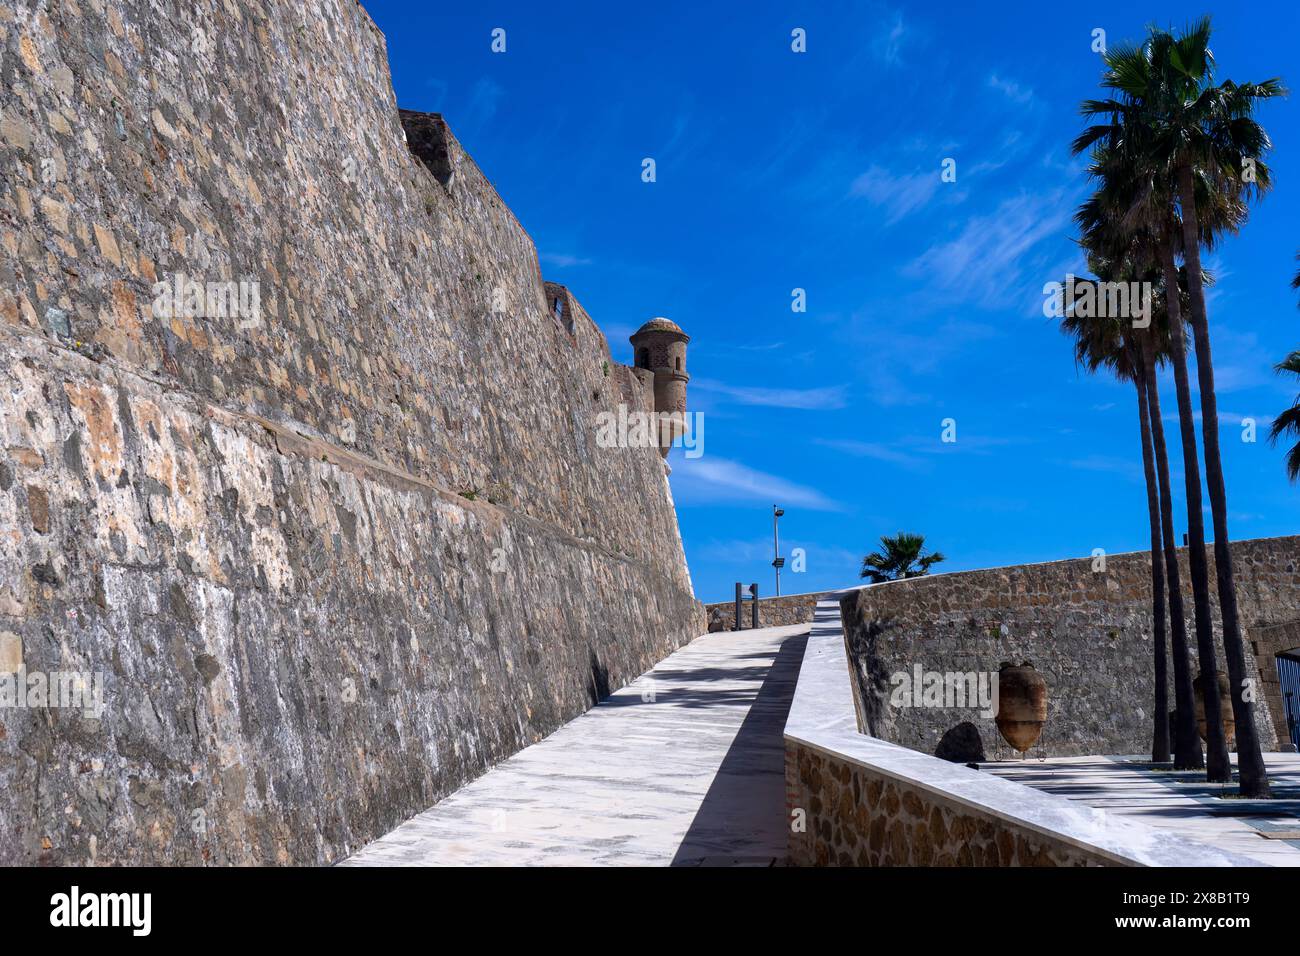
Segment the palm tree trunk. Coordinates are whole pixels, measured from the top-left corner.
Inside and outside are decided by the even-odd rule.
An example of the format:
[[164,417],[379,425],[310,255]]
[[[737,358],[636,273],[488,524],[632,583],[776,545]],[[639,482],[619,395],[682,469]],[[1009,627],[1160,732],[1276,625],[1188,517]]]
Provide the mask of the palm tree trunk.
[[1205,710],[1207,758],[1207,779],[1211,782],[1231,782],[1231,771],[1219,704],[1208,575],[1205,548],[1200,474],[1186,360],[1184,330],[1179,297],[1179,285],[1172,245],[1167,236],[1161,244],[1162,267],[1165,277],[1166,304],[1169,324],[1170,354],[1175,379],[1183,453],[1188,531],[1188,554],[1193,593],[1196,640],[1202,678],[1199,682]]
[[1183,212],[1184,257],[1187,268],[1191,318],[1197,361],[1207,486],[1213,520],[1215,563],[1225,653],[1236,732],[1240,784],[1243,795],[1257,798],[1269,796],[1270,790],[1260,746],[1251,702],[1245,699],[1244,691],[1248,680],[1236,595],[1227,519],[1226,493],[1219,444],[1219,429],[1212,360],[1199,250],[1199,232],[1191,166],[1185,164],[1179,167],[1180,200]]
[[1194,691],[1186,629],[1186,619],[1174,531],[1172,497],[1167,450],[1154,361],[1154,349],[1149,335],[1143,341],[1146,390],[1160,492],[1160,506],[1170,626],[1176,714],[1174,733],[1174,768],[1180,770],[1201,769],[1204,763],[1194,715]]
[[1154,651],[1153,675],[1154,687],[1154,717],[1152,755],[1153,762],[1164,763],[1170,759],[1168,688],[1166,649],[1166,613],[1159,498],[1154,460],[1144,371],[1139,371],[1134,377],[1137,393],[1144,472],[1147,495],[1151,548],[1152,608],[1153,624],[1152,634]]

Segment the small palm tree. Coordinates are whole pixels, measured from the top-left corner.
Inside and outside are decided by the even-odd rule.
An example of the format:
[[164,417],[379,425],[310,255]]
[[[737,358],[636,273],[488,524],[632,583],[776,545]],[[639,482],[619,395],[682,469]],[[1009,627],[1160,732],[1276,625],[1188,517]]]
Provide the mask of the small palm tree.
[[869,554],[864,557],[860,578],[869,578],[874,583],[925,576],[933,565],[946,559],[940,552],[925,553],[924,548],[925,539],[923,535],[901,532],[893,536],[881,536],[882,551]]
[[[1270,443],[1275,445],[1282,437],[1290,434],[1300,439],[1300,395],[1294,404],[1275,419],[1272,425],[1270,435]],[[1286,466],[1289,477],[1293,482],[1300,478],[1300,440],[1287,453]],[[1290,353],[1284,361],[1275,366],[1277,373],[1290,373],[1300,378],[1300,349]],[[1291,288],[1300,290],[1300,270],[1291,281]],[[1300,253],[1296,257],[1300,261]]]
[[[1287,435],[1300,439],[1300,395],[1295,403],[1279,415],[1273,422],[1270,433],[1270,442],[1274,444]],[[1293,482],[1300,478],[1300,440],[1288,452],[1286,458],[1286,466],[1289,477]],[[1290,373],[1300,378],[1300,350],[1291,352],[1284,361],[1276,366],[1278,373]],[[1300,275],[1296,281],[1300,284]]]

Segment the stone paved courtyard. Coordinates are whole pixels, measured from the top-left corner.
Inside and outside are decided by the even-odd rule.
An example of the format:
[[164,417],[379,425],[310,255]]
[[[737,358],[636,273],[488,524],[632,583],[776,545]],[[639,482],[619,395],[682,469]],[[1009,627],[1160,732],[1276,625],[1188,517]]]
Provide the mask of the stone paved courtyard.
[[[1183,836],[1239,853],[1273,866],[1300,866],[1300,754],[1266,753],[1265,757],[1275,799],[1264,802],[1225,797],[1237,788],[1205,783],[1204,774],[1150,770],[1149,761],[1140,757],[1104,756],[1065,757],[981,764],[981,769],[1115,814],[1132,817],[1147,825],[1172,830]],[[1269,833],[1294,835],[1288,839],[1268,838]]]

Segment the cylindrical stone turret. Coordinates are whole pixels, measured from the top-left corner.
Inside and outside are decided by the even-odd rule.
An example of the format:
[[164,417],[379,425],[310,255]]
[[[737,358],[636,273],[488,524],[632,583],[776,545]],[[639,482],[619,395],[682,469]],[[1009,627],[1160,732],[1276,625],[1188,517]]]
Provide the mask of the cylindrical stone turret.
[[690,340],[680,327],[666,318],[656,317],[647,322],[630,337],[634,352],[634,366],[652,371],[654,378],[655,412],[661,416],[659,440],[661,455],[666,458],[672,441],[685,430],[686,401],[686,387],[689,377],[685,369],[686,347]]

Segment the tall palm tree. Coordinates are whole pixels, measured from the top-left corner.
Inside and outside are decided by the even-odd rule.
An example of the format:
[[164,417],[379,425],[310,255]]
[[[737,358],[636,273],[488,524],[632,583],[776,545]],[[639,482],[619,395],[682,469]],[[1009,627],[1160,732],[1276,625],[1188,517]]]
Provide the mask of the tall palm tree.
[[[1152,751],[1152,762],[1163,763],[1171,760],[1168,685],[1165,576],[1163,566],[1163,541],[1157,477],[1150,416],[1150,403],[1145,366],[1139,366],[1133,373],[1139,412],[1139,427],[1145,484],[1147,489],[1153,599],[1153,682],[1155,686]],[[1178,602],[1181,612],[1181,594]]]
[[[1153,30],[1148,40],[1148,83],[1143,87],[1144,111],[1148,121],[1148,160],[1155,169],[1173,173],[1182,220],[1184,260],[1186,264],[1201,405],[1206,478],[1214,531],[1215,564],[1226,660],[1230,682],[1242,791],[1249,796],[1267,796],[1269,788],[1250,700],[1244,694],[1247,676],[1227,522],[1226,494],[1219,443],[1219,428],[1206,305],[1201,273],[1200,245],[1205,239],[1198,214],[1197,181],[1202,177],[1218,192],[1244,200],[1260,196],[1271,187],[1271,176],[1261,158],[1272,146],[1264,128],[1253,118],[1260,102],[1283,94],[1278,78],[1258,83],[1214,83],[1214,59],[1209,47],[1211,24],[1208,17],[1195,21],[1179,38],[1166,31]],[[1234,231],[1244,219],[1244,214],[1226,225]]]
[[[1228,533],[1212,365],[1199,248],[1224,230],[1235,230],[1245,218],[1245,200],[1268,189],[1270,173],[1259,157],[1271,146],[1267,135],[1252,117],[1258,102],[1283,93],[1276,79],[1257,84],[1213,83],[1213,58],[1208,48],[1210,22],[1203,18],[1178,37],[1154,28],[1140,48],[1114,48],[1106,58],[1108,69],[1102,85],[1118,92],[1120,98],[1083,104],[1085,116],[1110,116],[1110,123],[1088,130],[1075,144],[1120,140],[1126,160],[1149,179],[1170,216],[1164,224],[1167,233],[1177,210],[1188,277],[1189,317],[1194,332],[1208,486],[1215,532],[1215,562],[1225,649],[1237,735],[1242,792],[1249,796],[1267,796],[1268,786],[1250,701],[1245,698],[1245,665]],[[1184,467],[1188,490],[1189,533],[1199,649],[1203,674],[1214,672],[1214,646],[1208,623],[1208,585],[1199,580],[1206,575],[1203,522],[1200,517],[1199,469]],[[1185,464],[1195,465],[1194,433],[1179,323],[1174,321],[1174,367],[1183,433]],[[1219,718],[1211,713],[1219,695],[1210,678],[1202,682],[1210,740],[1209,779],[1232,779]],[[1174,269],[1174,236],[1160,247],[1166,273]],[[1231,216],[1205,218],[1202,203],[1233,207]]]
[[864,557],[860,578],[869,578],[874,583],[924,576],[928,574],[931,566],[946,559],[940,552],[924,553],[924,535],[900,532],[894,536],[881,536],[882,551],[869,554]]
[[[1191,708],[1192,689],[1176,551],[1172,543],[1172,508],[1166,494],[1163,510],[1156,463],[1157,453],[1167,486],[1168,464],[1159,412],[1158,388],[1153,369],[1148,370],[1147,352],[1156,329],[1164,322],[1158,297],[1151,318],[1153,327],[1144,334],[1118,317],[1084,317],[1071,310],[1072,303],[1063,303],[1062,330],[1074,338],[1076,363],[1094,372],[1107,367],[1118,379],[1133,382],[1138,402],[1139,426],[1147,497],[1151,553],[1154,709],[1152,755],[1155,762],[1170,761],[1168,686],[1166,647],[1166,562],[1172,584],[1169,596],[1174,635],[1172,644],[1179,722],[1175,766],[1187,770],[1199,766],[1200,749]],[[1116,268],[1096,251],[1088,259],[1093,272],[1106,281],[1130,281],[1133,271]],[[1099,246],[1102,234],[1092,216],[1098,206],[1090,201],[1075,215],[1085,232],[1084,246]],[[1164,517],[1168,516],[1170,533],[1164,533]],[[1153,430],[1151,407],[1156,409]],[[1158,447],[1152,434],[1158,429]]]
[[[1132,257],[1155,271],[1158,284],[1163,290],[1161,315],[1165,347],[1157,349],[1150,336],[1142,336],[1148,395],[1161,489],[1162,533],[1170,601],[1177,715],[1174,752],[1177,769],[1196,769],[1204,766],[1192,708],[1195,693],[1187,654],[1181,587],[1174,533],[1171,492],[1155,368],[1158,355],[1166,353],[1174,367],[1184,459],[1187,487],[1189,538],[1194,544],[1189,554],[1198,655],[1204,670],[1214,657],[1208,574],[1205,561],[1199,475],[1181,319],[1185,313],[1182,281],[1171,254],[1178,237],[1161,184],[1129,159],[1131,130],[1113,113],[1109,120],[1087,129],[1074,143],[1076,153],[1092,146],[1094,159],[1089,171],[1098,184],[1096,192],[1080,209],[1075,219],[1084,231],[1084,245]],[[1207,716],[1207,746],[1219,759],[1211,765],[1211,779],[1230,773],[1221,717]],[[1098,112],[1094,103],[1083,104],[1087,115]],[[1150,323],[1151,335],[1160,326]],[[1216,214],[1228,215],[1226,208]]]

